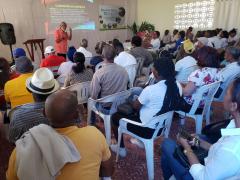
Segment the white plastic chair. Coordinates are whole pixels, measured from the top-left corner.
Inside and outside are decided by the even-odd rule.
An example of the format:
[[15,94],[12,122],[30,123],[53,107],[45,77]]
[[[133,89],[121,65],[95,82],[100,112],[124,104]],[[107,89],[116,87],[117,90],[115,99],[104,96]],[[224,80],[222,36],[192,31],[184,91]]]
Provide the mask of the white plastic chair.
[[129,76],[130,88],[132,88],[135,80],[137,71],[137,66],[139,65],[135,64],[131,64],[133,65],[129,65],[125,67],[126,70]]
[[65,88],[63,88],[71,91],[76,92],[78,101],[78,104],[83,104],[88,102],[88,100],[90,93],[90,87],[91,81],[86,81],[88,82],[83,82],[72,85]]
[[[118,161],[120,144],[121,140],[123,134],[127,134],[139,140],[144,143],[145,148],[147,164],[148,172],[148,178],[149,180],[153,180],[154,178],[154,141],[162,135],[166,138],[167,138],[169,134],[172,121],[173,114],[173,110],[164,114],[155,117],[147,123],[146,124],[142,123],[139,123],[128,119],[122,118],[119,125],[118,132],[118,149],[117,154],[116,161]],[[133,124],[136,125],[143,127],[152,127],[152,125],[155,125],[155,130],[153,135],[151,139],[146,139],[139,136],[127,130],[127,123]],[[162,127],[162,131],[160,135],[157,134]]]
[[[109,146],[111,143],[111,115],[117,112],[117,108],[120,104],[124,103],[131,94],[131,90],[127,90],[125,91],[124,91],[111,95],[95,100],[91,98],[88,99],[88,124],[90,124],[90,119],[92,110],[94,112],[102,118],[104,122],[105,131],[106,139]],[[104,114],[96,107],[97,103],[104,104],[106,103],[111,104],[110,110],[108,115]]]
[[92,65],[90,63],[91,57],[86,57],[85,60],[85,64],[84,62],[85,66],[87,66]]
[[[210,111],[211,104],[213,100],[215,94],[220,85],[220,81],[218,81],[207,85],[205,85],[197,89],[195,93],[196,93],[196,98],[194,98],[194,102],[191,108],[189,113],[186,113],[182,111],[175,111],[179,114],[183,116],[185,116],[193,118],[195,120],[196,128],[196,134],[201,134],[203,117],[205,116],[206,118],[206,122],[207,126],[210,122],[210,120],[206,117],[210,116],[208,114]],[[204,105],[203,109],[202,114],[195,114],[195,113],[199,106],[202,100],[205,100],[204,101]],[[204,99],[203,98],[203,97],[206,92],[207,94]],[[184,119],[182,123],[183,125],[184,123]]]
[[179,72],[178,73],[176,76],[176,80],[182,83],[186,83],[188,82],[188,78],[190,74],[194,71],[199,68],[197,65],[193,65],[195,66],[191,66],[187,68],[183,69]]
[[220,84],[220,88],[223,90],[219,97],[218,98],[214,98],[213,101],[218,102],[223,102],[224,98],[224,97],[229,86],[233,81],[235,78],[240,77],[240,73],[236,74],[230,77],[225,81]]

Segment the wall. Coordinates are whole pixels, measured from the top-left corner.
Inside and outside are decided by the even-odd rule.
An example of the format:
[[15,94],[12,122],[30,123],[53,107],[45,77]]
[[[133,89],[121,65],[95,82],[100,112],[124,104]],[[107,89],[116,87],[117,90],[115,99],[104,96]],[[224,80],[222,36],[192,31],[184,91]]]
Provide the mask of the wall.
[[138,24],[139,24],[144,21],[147,21],[154,24],[156,28],[157,31],[158,29],[161,33],[161,37],[163,34],[165,29],[169,29],[172,30],[174,26],[174,6],[179,3],[191,2],[189,1],[191,0],[138,0],[137,11],[137,20]]
[[[24,47],[22,43],[28,39],[37,38],[46,38],[45,45],[53,45],[53,35],[46,36],[44,27],[44,23],[47,15],[46,11],[47,7],[40,3],[43,0],[0,0],[0,22],[8,22],[13,24],[15,29],[15,33],[17,41],[16,45],[13,47]],[[92,31],[80,30],[82,31],[73,31],[73,39],[68,45],[74,45],[77,49],[79,46],[81,38],[87,38],[89,41],[89,49],[94,52],[94,47],[97,41],[104,40],[108,41],[114,38],[118,38],[123,41],[131,37],[131,32],[128,30],[118,30],[106,31],[102,32],[98,30],[98,9],[99,5],[120,5],[125,7],[127,12],[126,16],[126,20],[127,24],[132,24],[136,18],[136,8],[137,0],[97,0],[92,6],[91,11],[94,15],[96,23],[96,30]],[[10,54],[9,47],[3,45],[0,41],[0,56],[10,59]],[[41,57],[41,55],[39,51],[34,54],[38,64]],[[80,2],[83,0],[62,0],[65,1],[73,1]]]

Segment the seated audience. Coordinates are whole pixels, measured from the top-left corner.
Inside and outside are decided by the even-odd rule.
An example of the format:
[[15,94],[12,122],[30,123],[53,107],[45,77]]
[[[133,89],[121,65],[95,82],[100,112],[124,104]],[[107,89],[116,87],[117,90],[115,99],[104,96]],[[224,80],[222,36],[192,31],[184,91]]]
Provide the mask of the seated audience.
[[153,58],[150,52],[145,49],[146,48],[141,47],[142,45],[142,41],[141,37],[137,36],[134,36],[132,39],[131,43],[133,47],[130,51],[130,54],[134,56],[136,59],[137,61],[137,58],[142,58],[144,62],[143,65],[144,67],[148,67],[153,61]]
[[193,56],[194,56],[194,53],[195,49],[193,43],[188,39],[189,40],[185,40],[183,44],[184,54],[184,58],[183,58],[176,62],[175,66],[175,70],[177,73],[176,79],[180,82],[186,82],[188,77],[193,71],[197,69],[197,62]]
[[72,67],[74,64],[73,56],[76,51],[75,47],[74,46],[70,46],[72,47],[69,47],[67,54],[67,58],[68,58],[66,62],[63,62],[60,66],[58,70],[58,73],[59,77],[57,79],[61,86],[63,85],[68,74],[71,72],[72,68]]
[[179,32],[176,28],[175,30],[174,28],[173,33],[171,37],[171,43],[173,43],[177,41],[178,37],[178,34]]
[[65,81],[64,86],[65,87],[78,83],[89,81],[91,81],[93,76],[93,73],[91,69],[85,68],[84,62],[85,64],[85,58],[84,54],[80,52],[76,52],[73,57],[74,63],[75,63],[72,67],[72,69],[68,75],[67,76]]
[[209,46],[215,48],[215,49],[219,49],[222,48],[222,42],[218,36],[217,32],[215,30],[211,30],[210,33],[210,37],[208,38],[209,44]]
[[125,68],[130,65],[136,64],[136,60],[135,57],[128,53],[124,51],[124,48],[122,43],[119,43],[115,45],[116,52],[117,56],[114,59],[114,63],[115,63]]
[[204,37],[199,37],[198,39],[197,37],[197,42],[195,44],[196,48],[199,49],[205,46],[208,46],[209,43],[208,38]]
[[43,111],[45,103],[46,98],[51,94],[59,89],[59,85],[58,83],[54,78],[53,74],[49,69],[45,68],[41,68],[37,70],[36,70],[32,77],[28,78],[26,82],[26,86],[27,90],[31,92],[34,100],[34,101],[35,102],[22,105],[15,109],[11,115],[11,119],[9,129],[9,141],[14,143],[26,132],[33,127],[38,125],[41,124],[49,124],[49,122],[43,114]]
[[193,32],[192,34],[193,28],[194,27],[189,27],[186,32],[186,39],[188,39],[193,42],[194,36]]
[[31,93],[27,91],[25,84],[27,79],[32,76],[33,70],[33,66],[31,60],[29,59],[25,56],[18,58],[15,60],[16,70],[19,75],[20,73],[20,76],[5,83],[4,92],[6,102],[11,104],[11,108],[17,107],[16,106],[28,103],[32,103],[33,101],[33,97]]
[[[40,179],[55,179],[62,180],[69,179],[73,180],[86,179],[99,179],[99,177],[112,177],[114,166],[111,159],[111,153],[104,137],[101,132],[94,127],[89,126],[81,128],[75,125],[75,120],[78,119],[78,103],[77,98],[74,93],[66,90],[61,90],[49,96],[46,101],[45,106],[45,110],[46,118],[49,119],[51,125],[55,130],[48,126],[42,124],[33,128],[20,139],[17,141],[16,146],[11,155],[8,168],[6,175],[8,179],[14,180],[21,179],[35,179],[36,175]],[[46,146],[42,144],[42,138],[49,144]]]
[[239,39],[237,35],[237,33],[236,29],[231,29],[233,30],[229,31],[229,35],[228,42],[230,46],[233,46]]
[[227,31],[221,31],[220,34],[221,48],[226,48],[228,45],[228,39],[229,35]]
[[161,45],[161,47],[164,47],[165,45],[170,43],[171,41],[171,36],[169,30],[165,30],[164,35],[162,38]]
[[[219,56],[217,52],[214,48],[204,46],[198,51],[197,56],[197,64],[200,68],[191,73],[189,77],[188,78],[188,82],[187,84],[183,86],[183,94],[184,98],[189,105],[189,111],[191,108],[191,106],[194,102],[195,96],[196,98],[196,93],[195,93],[197,89],[205,85],[221,80],[218,75],[219,61]],[[200,104],[200,108],[204,106],[204,100],[202,100]]]
[[40,66],[41,67],[45,67],[49,68],[57,66],[59,66],[64,62],[66,61],[64,57],[55,55],[55,51],[53,47],[51,46],[47,46],[45,49],[44,55],[45,53],[45,59],[42,59]]
[[90,63],[91,66],[92,64],[94,71],[96,66],[96,65],[101,62],[103,61],[102,53],[103,47],[107,44],[103,41],[99,42],[98,42],[95,47],[95,51],[97,55],[91,58]]
[[152,38],[150,44],[151,42],[151,46],[149,47],[151,47],[155,50],[159,50],[161,44],[160,39],[160,32],[158,31],[154,31],[152,35]]
[[92,53],[91,52],[87,50],[88,44],[88,43],[87,39],[82,39],[81,45],[80,46],[77,50],[77,52],[80,52],[84,54],[85,58],[92,58]]
[[[120,92],[126,90],[129,80],[128,74],[126,70],[122,67],[114,63],[114,59],[116,55],[116,52],[113,46],[107,45],[103,47],[103,59],[104,57],[103,65],[100,69],[95,72],[91,83],[90,90],[91,97],[92,99],[96,99],[100,98]],[[104,113],[108,114],[109,112],[109,104],[99,104],[99,109]],[[91,124],[95,124],[95,113],[91,113]]]
[[103,67],[96,71],[93,77],[91,84],[91,98],[96,99],[110,95],[114,94],[115,93],[123,91],[127,89],[128,79],[129,81],[128,75],[125,69],[122,67],[114,63],[114,59],[116,55],[116,51],[115,50],[112,46],[108,45],[105,45],[103,49],[103,54],[104,62]]
[[[154,132],[155,124],[151,124],[150,122],[153,117],[167,112],[176,109],[178,100],[180,97],[180,92],[181,85],[176,83],[174,65],[171,59],[163,58],[154,61],[153,70],[152,69],[156,82],[156,84],[148,86],[144,88],[137,100],[133,101],[132,105],[134,109],[134,113],[129,115],[125,115],[119,112],[113,114],[112,119],[112,127],[114,134],[115,138],[118,139],[118,132],[119,122],[121,118],[125,118],[141,123],[149,123],[149,127],[139,127],[139,126],[126,123],[126,126],[128,130],[144,138],[151,138]],[[122,158],[126,156],[126,152],[124,144],[123,137],[121,141],[119,154]],[[110,147],[113,152],[117,152],[117,145],[111,145]]]
[[238,77],[228,89],[227,93],[224,100],[224,108],[226,111],[231,113],[233,119],[226,128],[222,129],[221,130],[222,137],[214,144],[210,144],[198,137],[200,141],[199,146],[204,149],[208,151],[208,155],[204,160],[204,164],[200,164],[199,160],[192,150],[192,144],[187,140],[181,137],[178,138],[178,144],[184,148],[184,152],[190,164],[190,170],[181,165],[179,161],[174,157],[174,153],[175,149],[178,145],[174,141],[169,139],[165,139],[161,145],[162,152],[161,159],[161,165],[164,179],[169,179],[173,174],[176,179],[212,180],[223,179],[239,179],[240,175],[239,166],[240,168],[240,159],[239,155],[240,147],[240,117],[240,80]]
[[10,72],[10,66],[8,62],[5,58],[0,57],[0,111],[2,111],[6,110],[7,106],[6,108],[6,102],[4,96],[4,89],[6,82],[19,76],[14,72]]
[[182,43],[184,40],[185,36],[185,32],[184,31],[180,31],[178,34],[178,40],[177,38],[176,42],[173,47],[170,48],[169,51],[174,53],[174,52],[178,50],[178,49],[182,44]]

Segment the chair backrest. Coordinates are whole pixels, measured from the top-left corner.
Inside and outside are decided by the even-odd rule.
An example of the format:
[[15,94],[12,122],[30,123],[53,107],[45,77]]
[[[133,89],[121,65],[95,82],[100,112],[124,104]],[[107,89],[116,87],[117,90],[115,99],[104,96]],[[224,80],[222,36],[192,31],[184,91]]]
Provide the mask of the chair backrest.
[[85,60],[85,64],[84,62],[85,66],[89,66],[90,64],[91,57],[86,57]]
[[240,77],[240,73],[236,73],[238,74],[235,74],[230,77],[225,81],[221,83],[220,87],[222,90],[222,92],[218,98],[214,98],[214,101],[223,102],[224,97],[226,93],[227,89],[231,83],[232,83],[235,78]]
[[[146,127],[150,125],[150,126],[155,125],[155,130],[152,138],[154,139],[164,134],[165,137],[168,137],[172,121],[173,115],[173,111],[170,111],[168,112],[155,117],[154,116],[152,120],[151,120],[145,125]],[[162,128],[161,134],[158,133],[161,128]]]
[[119,92],[102,98],[97,100],[98,103],[111,103],[110,114],[115,114],[113,113],[117,112],[117,107],[121,104],[125,103],[127,99],[131,94],[131,90],[127,90],[125,91]]
[[58,70],[60,66],[52,66],[47,68],[52,71],[53,75],[56,76],[58,75]]
[[131,64],[133,65],[129,65],[125,67],[126,70],[129,76],[130,86],[130,88],[132,88],[135,80],[137,71],[137,66],[139,65],[135,64]]
[[71,86],[64,88],[71,91],[76,92],[78,101],[78,105],[79,104],[87,103],[88,101],[88,99],[90,95],[90,87],[91,81],[87,81],[87,82],[78,83]]
[[95,67],[95,73],[98,69],[102,68],[102,67],[104,63],[102,62],[98,63]]
[[[209,108],[213,100],[214,96],[217,91],[219,87],[221,82],[220,81],[216,81],[216,82],[206,85],[203,86],[197,89],[195,93],[196,93],[195,99],[194,97],[194,102],[190,111],[189,114],[195,114],[196,111],[200,104],[203,99],[204,101],[203,115],[204,114],[206,114],[208,106]],[[207,95],[204,94],[207,93]],[[204,99],[202,98],[205,97]]]
[[197,65],[193,65],[195,66],[191,66],[187,68],[183,69],[181,70],[183,71],[178,72],[178,74],[176,76],[176,80],[180,82],[187,82],[188,80],[189,75],[194,71],[199,68]]
[[144,59],[142,57],[138,57],[136,58],[137,64],[137,73],[136,75],[138,78],[141,74],[142,68],[144,63]]

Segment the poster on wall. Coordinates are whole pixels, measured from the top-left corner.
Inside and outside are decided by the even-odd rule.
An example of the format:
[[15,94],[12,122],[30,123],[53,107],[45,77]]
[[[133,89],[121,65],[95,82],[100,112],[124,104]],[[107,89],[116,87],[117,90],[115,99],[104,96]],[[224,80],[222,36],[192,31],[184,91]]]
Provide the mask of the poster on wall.
[[124,7],[117,6],[105,5],[100,5],[99,10],[99,18],[100,30],[111,30],[122,29],[126,29],[126,25],[125,18],[126,12]]

